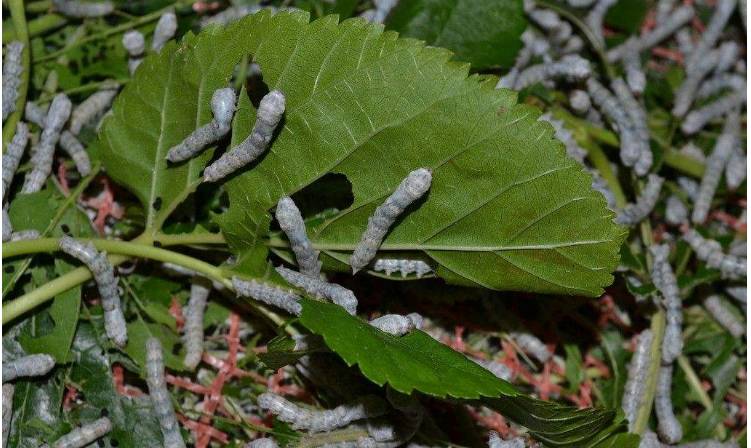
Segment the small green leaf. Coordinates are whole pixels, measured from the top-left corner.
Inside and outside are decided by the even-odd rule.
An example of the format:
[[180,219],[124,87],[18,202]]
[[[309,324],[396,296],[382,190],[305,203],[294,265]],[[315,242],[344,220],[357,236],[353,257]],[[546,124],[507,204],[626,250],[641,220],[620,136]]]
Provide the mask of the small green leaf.
[[300,357],[304,356],[306,352],[294,352],[295,341],[289,337],[283,336],[277,336],[268,343],[266,353],[261,353],[257,356],[268,368],[275,371],[282,367],[295,363]]
[[137,319],[127,324],[128,334],[128,341],[124,351],[143,369],[145,365],[146,355],[146,342],[149,337],[155,337],[159,339],[162,345],[165,366],[173,370],[184,371],[185,369],[182,358],[177,354],[172,352],[180,342],[179,336],[171,331],[163,325],[155,324],[148,324],[141,319]]

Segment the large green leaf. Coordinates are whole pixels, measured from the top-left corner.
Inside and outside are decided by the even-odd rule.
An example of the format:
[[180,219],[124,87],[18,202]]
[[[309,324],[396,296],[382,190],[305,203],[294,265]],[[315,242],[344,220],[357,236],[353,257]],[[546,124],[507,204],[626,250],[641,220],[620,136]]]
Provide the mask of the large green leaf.
[[440,343],[421,331],[414,331],[399,337],[382,332],[355,316],[350,315],[337,305],[302,298],[303,311],[299,321],[314,333],[322,336],[327,346],[351,366],[356,365],[367,378],[379,385],[388,384],[395,389],[408,394],[414,390],[437,397],[478,400],[501,411],[507,416],[528,427],[536,437],[552,445],[585,446],[603,441],[624,429],[614,412],[598,409],[578,410],[572,407],[530,398],[520,393],[509,383],[498,378],[463,355]]
[[474,68],[484,68],[494,66],[511,66],[521,45],[520,36],[527,25],[521,0],[413,0],[399,3],[392,11],[387,22],[387,27],[407,36],[422,39],[432,45],[448,48],[455,52],[458,59],[471,62]]

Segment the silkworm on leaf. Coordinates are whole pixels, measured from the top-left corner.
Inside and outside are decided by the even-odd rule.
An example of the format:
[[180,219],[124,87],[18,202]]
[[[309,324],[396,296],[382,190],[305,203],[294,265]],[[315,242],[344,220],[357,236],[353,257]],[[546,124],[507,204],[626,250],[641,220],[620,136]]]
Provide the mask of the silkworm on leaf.
[[723,130],[720,136],[718,137],[711,155],[707,161],[699,190],[695,200],[691,218],[692,222],[697,223],[702,223],[706,220],[711,204],[724,169],[730,156],[738,144],[738,135],[740,126],[738,113],[733,113],[728,116]]
[[668,223],[674,225],[679,225],[688,221],[688,208],[679,197],[675,195],[670,195],[666,201],[665,218]]
[[613,94],[606,88],[593,78],[587,79],[587,89],[593,102],[617,128],[620,136],[620,156],[621,160],[625,166],[633,166],[639,159],[642,152],[640,143],[634,129],[634,125],[623,107]]
[[[635,51],[641,52],[651,48],[674,33],[679,29],[691,21],[694,16],[694,11],[692,7],[684,5],[677,8],[672,12],[664,22],[659,23],[652,30],[635,41]],[[621,59],[627,51],[627,42],[611,49],[607,53],[607,58],[609,62],[615,62]]]
[[603,21],[607,12],[616,2],[616,0],[598,0],[596,4],[592,8],[584,20],[596,38],[597,42],[600,46],[604,46],[603,27]]
[[565,126],[563,122],[552,117],[553,116],[549,113],[542,114],[537,121],[544,121],[550,123],[553,127],[555,131],[555,137],[565,145],[567,156],[569,156],[581,164],[583,164],[586,151],[579,146],[573,135]]
[[135,71],[142,61],[145,50],[145,39],[142,33],[136,30],[132,30],[125,33],[122,39],[122,43],[129,55],[128,66],[129,73],[132,75]]
[[16,108],[16,101],[18,97],[18,92],[21,82],[21,76],[23,71],[22,56],[24,45],[18,41],[13,41],[6,46],[2,69],[2,119],[5,120]]
[[542,363],[547,362],[552,357],[553,353],[548,349],[547,345],[531,333],[517,332],[513,332],[509,334],[522,351],[530,355]]
[[731,154],[725,168],[725,178],[728,189],[733,190],[737,189],[743,182],[746,178],[747,170],[747,159],[741,148],[737,147]]
[[468,356],[468,360],[469,359],[492,373],[492,374],[498,378],[508,381],[511,379],[513,372],[505,364],[492,360],[487,360]]
[[202,151],[208,146],[218,141],[228,133],[231,127],[231,123],[235,108],[235,102],[236,98],[234,90],[230,88],[223,88],[215,91],[212,96],[211,103],[211,107],[214,118],[208,123],[200,127],[187,136],[181,143],[171,148],[166,157],[167,160],[174,163],[183,161],[193,157]]
[[69,128],[70,132],[74,135],[78,135],[83,127],[85,125],[92,122],[98,117],[103,115],[107,110],[117,95],[118,91],[116,87],[108,87],[94,93],[87,98],[72,110]]
[[279,420],[289,423],[292,428],[298,430],[306,430],[310,432],[324,432],[343,427],[354,421],[383,415],[389,410],[386,402],[380,398],[372,395],[362,397],[351,403],[341,405],[333,409],[327,410],[314,410],[301,407],[276,394],[267,392],[258,397],[258,406],[276,415]]
[[724,31],[727,23],[731,15],[735,8],[736,0],[719,0],[716,4],[715,11],[711,18],[709,23],[703,31],[699,40],[686,62],[685,67],[690,72],[705,56],[708,51],[713,47],[723,31]]
[[102,17],[110,14],[114,11],[114,7],[113,3],[109,1],[91,2],[84,2],[76,0],[53,0],[53,7],[55,11],[67,17],[80,18],[87,18]]
[[81,176],[87,176],[91,171],[91,163],[88,154],[83,146],[80,142],[71,132],[66,130],[61,133],[59,141],[61,147],[73,160],[77,170]]
[[5,200],[6,195],[18,167],[25,151],[29,137],[29,132],[28,125],[23,122],[18,122],[15,133],[9,144],[7,145],[5,154],[2,157],[2,198]]
[[104,320],[105,330],[109,338],[119,347],[124,347],[127,341],[127,329],[118,291],[118,282],[114,274],[113,266],[109,261],[105,252],[98,252],[91,243],[85,244],[71,237],[65,236],[59,240],[59,246],[62,251],[84,263],[92,273],[100,293],[102,306],[104,311]]
[[349,314],[355,315],[358,303],[357,299],[352,291],[337,284],[326,282],[317,277],[306,275],[280,266],[275,269],[285,280],[294,286],[304,290],[310,295],[319,298],[324,298],[344,308]]
[[243,448],[280,448],[276,441],[272,438],[260,438],[247,443]]
[[300,297],[292,292],[276,287],[257,282],[254,280],[244,280],[237,277],[232,277],[232,283],[237,295],[252,298],[256,300],[282,309],[295,316],[299,316],[302,311],[302,305],[299,303]]
[[177,18],[175,12],[167,12],[160,17],[155,29],[152,40],[152,49],[158,52],[169,40],[173,38],[177,30]]
[[682,331],[683,316],[682,311],[682,303],[676,277],[668,260],[669,252],[669,245],[651,245],[649,249],[653,257],[653,264],[650,274],[653,282],[664,298],[662,302],[666,315],[666,323],[661,352],[663,363],[670,364],[681,354],[683,346]]
[[636,202],[628,205],[618,213],[615,221],[620,224],[632,226],[637,224],[648,216],[654,208],[658,200],[661,189],[665,179],[653,173],[648,176],[647,182]]
[[6,242],[10,240],[13,231],[12,229],[12,225],[9,218],[7,206],[3,207],[2,214],[2,242]]
[[720,244],[716,240],[707,239],[702,236],[694,229],[690,229],[683,235],[683,239],[689,244],[696,254],[698,259],[706,262],[707,266],[714,269],[719,269],[723,278],[737,279],[746,277],[747,264],[745,257],[734,256],[724,253]]
[[380,272],[385,272],[389,277],[392,273],[399,272],[403,278],[410,274],[415,274],[417,278],[421,278],[422,276],[433,272],[432,266],[421,260],[399,259],[377,259],[374,265],[373,270]]
[[185,444],[180,431],[171,399],[165,380],[162,346],[158,338],[150,337],[146,342],[146,381],[155,416],[159,422],[164,441],[164,448],[185,448]]
[[658,422],[657,433],[662,441],[671,444],[678,443],[683,436],[682,428],[674,413],[671,395],[671,390],[673,369],[672,365],[664,365],[660,367],[657,383],[654,406]]
[[55,365],[55,359],[51,356],[47,354],[33,354],[16,359],[12,361],[4,361],[2,364],[2,379],[3,383],[15,380],[17,378],[42,376],[47,374]]
[[250,134],[244,141],[224,154],[204,170],[203,177],[204,182],[215,182],[231,174],[255,160],[266,150],[281,119],[286,106],[285,94],[277,90],[273,90],[263,97],[258,107],[256,121]]
[[542,81],[558,77],[564,77],[577,80],[587,78],[591,73],[591,69],[589,61],[576,55],[567,55],[560,60],[555,62],[538,64],[527,68],[520,73],[514,85],[514,89],[520,90]]
[[45,125],[40,137],[38,144],[34,147],[31,160],[32,164],[32,170],[26,175],[24,184],[22,188],[22,193],[33,193],[39,191],[44,185],[52,169],[54,150],[58,142],[63,127],[68,120],[71,112],[71,102],[67,96],[61,93],[55,96],[53,99],[44,121]]
[[422,317],[415,313],[412,313],[406,316],[397,314],[387,314],[375,319],[368,321],[370,325],[380,330],[395,336],[402,336],[410,332],[416,328],[420,328],[422,324]]
[[11,234],[10,239],[11,241],[34,240],[40,238],[40,233],[36,230],[30,229],[25,230],[16,231]]
[[112,429],[112,424],[108,417],[103,417],[90,423],[74,429],[60,438],[54,443],[53,448],[82,448],[88,446],[100,438],[109,433]]
[[525,448],[526,445],[523,438],[517,437],[512,439],[506,440],[501,439],[500,435],[495,431],[490,431],[488,441],[488,448]]
[[709,295],[703,302],[704,307],[714,319],[732,335],[737,338],[741,337],[745,333],[746,327],[744,323],[732,312],[718,295]]
[[298,208],[290,197],[285,196],[278,201],[276,209],[275,216],[281,228],[287,236],[291,247],[295,255],[300,272],[309,276],[314,277],[320,275],[321,263],[318,258],[320,252],[313,249],[312,244],[307,235],[304,221]]
[[400,184],[392,195],[388,197],[386,201],[376,209],[374,214],[368,221],[368,225],[353,253],[350,258],[349,263],[354,274],[372,261],[386,234],[397,218],[414,202],[421,198],[429,190],[432,180],[432,172],[425,168],[420,168],[411,172]]
[[629,430],[633,430],[637,412],[643,399],[644,391],[644,384],[647,379],[650,362],[650,352],[653,336],[651,330],[644,330],[637,338],[637,342],[635,350],[628,367],[628,374],[624,389],[621,406],[629,423]]
[[187,305],[183,311],[185,322],[183,328],[183,344],[185,348],[185,355],[183,363],[188,369],[192,370],[196,368],[200,361],[203,353],[203,348],[204,332],[203,328],[204,322],[204,315],[207,303],[207,299],[211,290],[209,282],[201,278],[194,278],[191,284],[190,298]]
[[[259,5],[239,5],[237,6],[231,6],[218,13],[208,17],[203,18],[200,23],[201,29],[211,25],[225,25],[238,20],[250,14],[260,11],[263,8]],[[266,7],[273,12],[277,9],[274,7]]]
[[2,385],[2,443],[3,448],[6,447],[10,429],[10,424],[12,419],[13,409],[12,403],[15,389],[13,384],[8,383]]

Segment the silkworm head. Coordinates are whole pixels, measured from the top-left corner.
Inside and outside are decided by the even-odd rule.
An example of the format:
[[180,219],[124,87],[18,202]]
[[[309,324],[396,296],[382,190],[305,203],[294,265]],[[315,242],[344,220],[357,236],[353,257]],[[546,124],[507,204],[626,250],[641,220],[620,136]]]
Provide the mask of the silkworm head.
[[432,173],[430,169],[424,168],[420,168],[413,171],[408,175],[408,181],[406,182],[407,192],[411,198],[417,199],[421,197],[430,187],[432,180]]
[[214,117],[219,123],[228,124],[230,123],[235,110],[235,101],[236,99],[234,90],[231,88],[226,88],[222,89],[216,90],[212,96],[211,102],[211,106]]
[[67,121],[70,115],[72,108],[72,104],[69,98],[65,94],[61,93],[54,97],[47,114],[46,122],[45,124],[47,128],[56,129],[61,129]]
[[284,95],[281,91],[273,90],[264,96],[259,104],[258,113],[258,117],[264,117],[265,120],[269,122],[277,123],[283,114],[286,107],[286,100]]
[[122,43],[125,48],[131,56],[137,56],[143,54],[145,50],[145,40],[143,34],[136,30],[132,30],[124,34],[122,39]]

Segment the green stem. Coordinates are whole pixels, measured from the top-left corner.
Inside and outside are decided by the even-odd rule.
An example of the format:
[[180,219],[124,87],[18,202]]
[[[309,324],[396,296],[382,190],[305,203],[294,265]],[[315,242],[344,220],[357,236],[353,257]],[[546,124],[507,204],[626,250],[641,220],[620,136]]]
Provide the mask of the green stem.
[[[55,14],[48,14],[32,20],[28,22],[28,33],[29,37],[34,37],[45,34],[47,32],[63,26],[67,23],[67,19],[65,17]],[[4,44],[17,39],[16,26],[11,22],[7,23],[3,22],[3,42]]]
[[651,329],[653,337],[650,352],[650,364],[644,387],[641,405],[638,410],[634,426],[634,433],[642,435],[647,428],[652,409],[661,362],[661,346],[666,323],[664,311],[658,310],[653,315],[651,319]]
[[605,181],[615,197],[616,205],[620,208],[626,207],[627,201],[626,197],[616,175],[613,171],[610,162],[599,145],[588,139],[580,142],[583,148],[587,150],[589,160]]
[[22,53],[22,65],[23,69],[21,75],[20,84],[18,88],[18,95],[14,112],[8,116],[2,131],[3,150],[14,136],[17,124],[22,117],[27,95],[31,62],[30,44],[24,8],[23,0],[8,0],[8,4],[11,14],[12,22],[16,31],[16,39],[24,45]]
[[159,233],[153,236],[153,240],[165,246],[184,245],[218,244],[226,244],[224,237],[221,233],[198,233],[176,234],[169,234]]
[[[692,367],[688,358],[684,355],[680,355],[677,360],[678,364],[686,377],[687,382],[692,391],[696,394],[699,400],[706,410],[711,412],[714,408],[712,401],[708,394],[702,386],[700,379]],[[720,421],[715,428],[715,435],[722,440],[726,435],[725,426]]]
[[50,10],[52,6],[52,0],[40,0],[36,1],[29,2],[26,6],[26,11],[29,13],[39,13],[46,12]]
[[702,178],[704,171],[704,164],[688,156],[684,155],[672,148],[664,149],[663,158],[665,164],[683,173],[696,178]]

